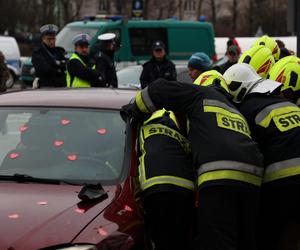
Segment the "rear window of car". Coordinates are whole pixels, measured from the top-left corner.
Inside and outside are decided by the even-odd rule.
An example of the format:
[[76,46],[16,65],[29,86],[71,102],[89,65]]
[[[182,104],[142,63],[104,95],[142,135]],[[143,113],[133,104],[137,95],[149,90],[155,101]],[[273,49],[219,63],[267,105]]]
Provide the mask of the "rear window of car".
[[45,178],[86,183],[93,183],[97,182],[106,183],[114,183],[122,176],[125,140],[125,124],[122,120],[118,111],[93,109],[69,109],[35,108],[33,109],[0,109],[0,175],[5,175],[24,174],[39,178]]

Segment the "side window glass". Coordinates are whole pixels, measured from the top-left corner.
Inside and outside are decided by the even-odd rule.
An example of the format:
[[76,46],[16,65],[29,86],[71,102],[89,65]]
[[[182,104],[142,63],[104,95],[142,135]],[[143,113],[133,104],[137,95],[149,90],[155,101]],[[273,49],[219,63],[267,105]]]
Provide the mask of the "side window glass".
[[133,56],[147,56],[151,55],[151,47],[154,41],[159,40],[163,41],[166,45],[166,51],[168,54],[168,51],[167,30],[164,28],[129,28],[129,35],[130,39],[131,49]]

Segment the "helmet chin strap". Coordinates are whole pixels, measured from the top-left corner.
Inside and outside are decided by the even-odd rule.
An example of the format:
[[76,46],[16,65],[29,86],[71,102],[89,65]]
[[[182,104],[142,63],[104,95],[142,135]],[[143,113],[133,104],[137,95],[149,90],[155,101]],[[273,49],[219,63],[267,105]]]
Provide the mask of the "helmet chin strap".
[[249,89],[249,90],[246,94],[252,93],[251,92],[253,89],[254,88],[260,83],[264,81],[264,80],[265,79],[261,78],[256,81],[254,83]]

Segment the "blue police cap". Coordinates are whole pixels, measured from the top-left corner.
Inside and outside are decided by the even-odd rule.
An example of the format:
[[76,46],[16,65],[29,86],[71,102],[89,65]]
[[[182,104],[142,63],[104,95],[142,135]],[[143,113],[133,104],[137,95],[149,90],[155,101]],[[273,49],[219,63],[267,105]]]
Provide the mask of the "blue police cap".
[[45,24],[47,25],[42,25],[44,26],[40,27],[40,31],[41,35],[56,35],[57,31],[58,31],[58,27],[56,25],[52,24]]
[[82,34],[78,34],[73,37],[72,42],[74,45],[85,44],[89,44],[89,43],[91,39],[89,35],[85,33],[80,33]]

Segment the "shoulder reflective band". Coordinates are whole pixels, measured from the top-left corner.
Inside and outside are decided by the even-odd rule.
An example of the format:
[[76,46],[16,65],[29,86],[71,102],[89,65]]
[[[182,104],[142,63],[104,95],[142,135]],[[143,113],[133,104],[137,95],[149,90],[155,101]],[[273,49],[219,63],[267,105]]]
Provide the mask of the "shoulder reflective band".
[[188,140],[183,136],[175,130],[172,129],[166,126],[159,124],[150,124],[142,127],[142,130],[144,138],[143,137],[144,140],[151,136],[156,135],[164,135],[172,138],[178,141],[186,153],[190,153],[191,152],[190,148],[190,144]]
[[182,187],[190,190],[194,190],[195,188],[195,184],[191,181],[183,178],[172,176],[157,176],[152,178],[144,180],[140,179],[141,189],[144,190],[151,187],[155,185],[162,184],[170,184]]
[[268,182],[279,179],[283,178],[300,174],[300,157],[296,158],[274,163],[267,166],[265,172],[263,180],[263,182]]
[[290,102],[280,102],[282,103],[278,103],[270,105],[261,110],[256,116],[255,118],[255,122],[256,124],[266,128],[269,126],[271,121],[272,121],[273,117],[287,114],[293,112],[297,111],[296,112],[300,111],[299,107],[298,107],[294,104]]
[[[241,133],[249,137],[250,137],[250,130],[248,124],[245,119],[239,112],[225,104],[223,105],[227,107],[213,106],[204,106],[204,112],[211,112],[216,113],[217,125],[222,128],[228,129],[233,131]],[[205,102],[203,103],[207,103],[209,102]],[[229,108],[229,110],[226,109]]]
[[218,170],[235,170],[255,175],[259,177],[262,177],[263,173],[263,169],[264,168],[253,165],[245,163],[234,161],[216,161],[212,162],[209,162],[201,165],[198,170],[198,175],[200,175],[206,172],[208,172]]
[[229,111],[233,113],[235,113],[241,115],[241,113],[236,109],[232,107],[231,107],[224,103],[217,100],[209,99],[204,99],[203,102],[203,106],[210,106],[219,107]]
[[138,92],[136,96],[136,103],[138,107],[141,111],[145,113],[154,112],[156,109],[149,95],[148,91],[148,87],[147,87],[141,91]]
[[198,183],[197,181],[198,186],[208,181],[223,180],[227,179],[228,180],[234,180],[249,183],[256,186],[260,186],[262,181],[262,178],[254,175],[233,170],[217,170],[213,171],[204,173],[199,176],[198,177]]

